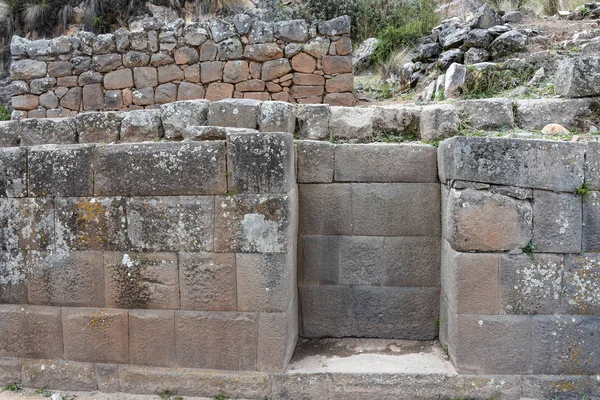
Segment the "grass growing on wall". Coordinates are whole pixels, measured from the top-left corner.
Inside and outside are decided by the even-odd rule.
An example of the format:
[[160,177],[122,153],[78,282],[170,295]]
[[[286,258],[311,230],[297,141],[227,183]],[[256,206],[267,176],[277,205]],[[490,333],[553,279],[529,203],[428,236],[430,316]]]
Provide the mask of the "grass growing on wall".
[[7,121],[11,119],[11,113],[9,109],[4,106],[0,105],[0,121]]

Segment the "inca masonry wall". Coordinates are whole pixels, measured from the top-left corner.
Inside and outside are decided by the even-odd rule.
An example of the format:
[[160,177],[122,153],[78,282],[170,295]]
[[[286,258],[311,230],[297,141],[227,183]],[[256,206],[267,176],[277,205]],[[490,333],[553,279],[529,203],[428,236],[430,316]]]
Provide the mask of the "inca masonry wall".
[[325,103],[350,106],[354,104],[350,28],[350,17],[341,17],[310,26],[303,20],[263,22],[242,14],[228,20],[215,20],[205,23],[185,23],[183,18],[163,26],[150,24],[132,32],[120,28],[113,34],[94,35],[88,32],[47,40],[28,41],[15,35],[11,44],[12,61],[10,71],[15,91],[12,101],[14,119],[72,117],[83,111],[126,111],[156,108],[160,105],[182,100],[205,99],[215,101],[227,98],[240,98],[298,103]]

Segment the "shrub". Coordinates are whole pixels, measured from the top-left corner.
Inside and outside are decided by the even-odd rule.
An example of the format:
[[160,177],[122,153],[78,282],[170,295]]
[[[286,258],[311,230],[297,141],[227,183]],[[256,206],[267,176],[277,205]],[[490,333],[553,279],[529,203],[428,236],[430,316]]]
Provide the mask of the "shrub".
[[535,68],[528,66],[518,69],[502,68],[502,65],[498,69],[486,70],[487,69],[476,70],[468,69],[467,74],[463,88],[463,94],[465,98],[483,98],[492,97],[500,92],[518,87],[527,83],[532,78],[535,73]]

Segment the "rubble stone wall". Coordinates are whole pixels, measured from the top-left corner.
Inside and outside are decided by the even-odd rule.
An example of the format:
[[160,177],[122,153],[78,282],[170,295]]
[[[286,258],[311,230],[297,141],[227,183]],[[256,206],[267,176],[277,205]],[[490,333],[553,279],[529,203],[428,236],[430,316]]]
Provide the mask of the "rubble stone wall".
[[296,267],[297,195],[293,166],[293,137],[286,133],[259,134],[251,131],[231,130],[224,140],[184,143],[157,143],[102,145],[51,145],[5,148],[0,153],[0,357],[55,359],[86,362],[241,371],[284,371],[293,351],[297,337]]
[[253,20],[249,15],[238,15],[229,20],[215,20],[205,23],[186,23],[181,19],[163,26],[145,26],[135,31],[120,29],[113,34],[94,35],[88,32],[80,32],[75,36],[44,40],[31,41],[15,36],[11,44],[12,62],[10,72],[15,90],[12,101],[15,119],[72,117],[83,111],[126,111],[148,109],[180,100],[205,99],[214,101],[229,98],[238,98],[283,101],[297,103],[327,103],[335,105],[354,105],[350,28],[350,18],[342,17],[310,26],[303,20],[268,22]]
[[600,369],[600,353],[598,349],[598,333],[600,329],[600,157],[600,142],[574,143],[552,141],[456,137],[442,142],[438,152],[440,177],[442,184],[442,242],[440,339],[447,348],[451,359],[460,373],[495,374],[557,374],[590,376],[574,384],[576,393],[587,393],[587,389],[597,385],[596,375]]

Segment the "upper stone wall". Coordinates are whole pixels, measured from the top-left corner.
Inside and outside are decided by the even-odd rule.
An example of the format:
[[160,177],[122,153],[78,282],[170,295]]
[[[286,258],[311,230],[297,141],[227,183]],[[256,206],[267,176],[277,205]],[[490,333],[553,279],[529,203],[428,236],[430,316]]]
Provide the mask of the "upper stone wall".
[[13,119],[70,117],[82,111],[127,111],[145,109],[180,100],[239,98],[284,101],[295,103],[326,103],[334,105],[354,105],[350,28],[350,19],[346,16],[310,26],[303,20],[276,22],[253,21],[249,15],[237,15],[229,21],[215,20],[204,23],[185,23],[182,18],[163,26],[145,26],[139,30],[120,29],[113,34],[94,35],[88,32],[46,40],[31,41],[15,36],[11,44],[12,61],[10,73],[16,89],[12,101]]

